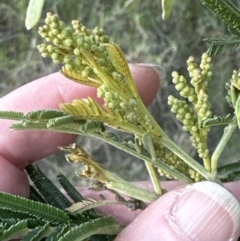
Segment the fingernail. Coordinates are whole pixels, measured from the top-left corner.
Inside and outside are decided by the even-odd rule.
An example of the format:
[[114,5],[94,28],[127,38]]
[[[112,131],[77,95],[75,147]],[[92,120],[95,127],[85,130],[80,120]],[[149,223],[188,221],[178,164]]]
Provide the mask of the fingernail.
[[213,182],[200,182],[187,187],[176,202],[172,210],[172,219],[176,228],[191,240],[197,241],[204,240],[216,240],[220,241],[237,240],[240,233],[239,231],[240,223],[240,206],[238,201],[227,189]]
[[161,80],[164,80],[166,76],[166,72],[164,68],[163,66],[162,68],[162,66],[149,63],[137,63],[137,65],[147,66],[150,67],[156,71],[159,76]]

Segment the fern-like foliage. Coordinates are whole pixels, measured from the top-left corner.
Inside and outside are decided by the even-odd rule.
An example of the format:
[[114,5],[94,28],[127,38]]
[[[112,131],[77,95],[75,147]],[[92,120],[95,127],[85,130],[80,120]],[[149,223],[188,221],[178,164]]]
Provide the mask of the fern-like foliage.
[[202,4],[207,7],[230,27],[236,29],[239,33],[240,35],[240,10],[229,0],[201,0]]
[[12,240],[10,239],[18,237],[20,238],[28,233],[29,230],[28,229],[27,221],[25,220],[21,221],[17,222],[19,223],[14,224],[7,229],[6,229],[2,232],[0,236],[0,240],[3,241]]
[[106,233],[113,234],[111,233],[116,231],[114,230],[119,230],[119,226],[116,225],[114,219],[111,217],[102,217],[85,223],[76,227],[73,228],[62,237],[59,241],[70,241],[68,240],[75,241],[80,241],[84,240],[89,237],[96,233],[100,234],[102,233]]
[[[59,174],[57,177],[60,184],[67,193],[70,198],[76,203],[78,203],[84,201],[84,199],[80,193],[77,190],[69,181],[63,174]],[[101,216],[93,209],[92,209],[84,212],[84,215],[86,215],[91,218],[96,218]]]
[[235,37],[227,40],[223,39],[207,39],[203,40],[211,44],[210,48],[208,50],[208,54],[211,55],[218,55],[227,53],[227,52],[239,50],[240,40],[240,10],[229,0],[201,0],[202,4],[208,8],[216,15],[227,24],[229,30],[234,36]]
[[[95,210],[88,210],[80,214],[73,214],[65,209],[73,203],[62,194],[62,192],[37,168],[29,165],[26,170],[33,185],[31,188],[30,198],[34,200],[32,200],[6,193],[0,192],[0,241],[6,241],[14,239],[20,239],[23,241],[48,241],[71,240],[82,240],[101,241],[106,240],[110,241],[114,239],[116,234],[120,232],[122,228],[115,221],[112,217],[104,217],[96,212]],[[60,173],[59,180],[62,186],[69,195],[73,202],[78,201],[76,202],[84,201],[83,197],[78,192],[64,176]]]
[[19,120],[23,119],[24,115],[22,112],[12,111],[1,111],[0,113],[1,113],[0,115],[2,119],[8,119],[15,120]]
[[41,190],[41,196],[44,198],[45,202],[61,209],[64,209],[72,205],[72,204],[54,184],[42,173],[40,169],[38,169],[33,166],[28,166],[26,169],[28,175],[34,184],[35,187],[38,191]]
[[40,203],[21,197],[2,192],[0,192],[0,198],[1,208],[7,209],[10,210],[14,212],[18,212],[25,213],[29,215],[29,217],[40,218],[38,219],[43,220],[52,224],[62,224],[70,222],[70,220],[66,213],[52,206],[46,204]]
[[84,118],[103,121],[109,122],[111,123],[115,121],[121,121],[123,120],[121,116],[119,113],[115,113],[109,110],[108,112],[103,109],[97,102],[90,97],[86,98],[88,99],[83,99],[79,100],[79,99],[73,101],[73,103],[69,104],[61,104],[61,107],[65,113],[72,115],[79,118]]
[[77,190],[64,175],[60,173],[60,174],[57,175],[58,180],[60,184],[67,193],[71,199],[75,202],[80,202],[85,199],[83,197]]
[[227,40],[223,39],[204,39],[204,41],[211,44],[208,50],[208,54],[212,56],[215,55],[219,55],[224,54],[230,52],[236,51],[240,51],[240,39],[231,39]]
[[240,161],[236,162],[225,165],[218,167],[218,174],[221,181],[226,182],[236,181],[240,180]]
[[44,238],[48,236],[53,232],[54,232],[54,231],[53,227],[52,229],[49,223],[46,223],[46,224],[42,226],[36,227],[28,232],[28,234],[21,240],[24,241],[40,241]]

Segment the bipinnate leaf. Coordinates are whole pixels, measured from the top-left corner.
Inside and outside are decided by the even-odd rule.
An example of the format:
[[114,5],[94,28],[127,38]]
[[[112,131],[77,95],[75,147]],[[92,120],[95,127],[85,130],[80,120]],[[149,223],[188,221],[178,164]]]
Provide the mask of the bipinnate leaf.
[[61,73],[66,77],[67,77],[67,78],[79,83],[90,86],[97,88],[101,85],[101,82],[99,80],[83,76],[81,73],[74,71],[73,71],[66,69],[63,65]]
[[240,161],[236,161],[238,162],[231,163],[218,167],[217,171],[218,173],[218,175],[221,181],[226,182],[236,181],[240,180]]
[[21,241],[40,241],[42,240],[54,231],[54,229],[50,227],[49,223],[47,223],[43,226],[37,227],[31,230]]
[[24,115],[24,113],[15,111],[0,111],[0,118],[3,119],[19,120],[23,119]]
[[72,228],[64,235],[58,240],[61,241],[70,241],[68,240],[75,241],[82,241],[90,237],[95,234],[118,234],[121,230],[122,228],[118,225],[115,222],[114,218],[110,217],[100,217],[102,218],[95,219],[91,221],[84,223],[83,224],[76,227]]
[[1,233],[0,234],[0,240],[2,241],[6,241],[23,237],[28,233],[29,229],[28,230],[28,225],[26,220],[23,220],[18,222],[7,229],[6,229]]
[[36,168],[32,165],[31,165],[26,168],[27,172],[36,189],[40,192],[42,197],[44,198],[47,203],[61,209],[64,209],[72,205],[72,204],[60,190],[53,184],[51,180],[50,180],[44,175],[40,169]]
[[202,4],[207,7],[214,13],[222,20],[227,24],[233,29],[238,30],[236,31],[240,32],[240,12],[238,8],[229,0],[201,0]]
[[105,110],[94,100],[90,97],[87,97],[89,98],[79,100],[79,99],[74,100],[72,103],[65,103],[60,105],[61,108],[64,112],[65,113],[73,116],[80,119],[86,119],[100,121],[108,123],[112,123],[115,121],[122,121],[122,117],[119,113],[111,111],[112,110]]
[[133,80],[127,61],[124,54],[119,46],[115,44],[105,44],[105,46],[108,52],[112,63],[117,71],[125,77],[125,82],[126,80],[133,93],[137,93],[137,89],[134,81]]
[[234,39],[204,39],[204,41],[211,44],[211,45],[208,50],[208,54],[212,56],[217,55],[221,55],[229,52],[238,51],[240,50],[240,39],[236,39],[236,38]]
[[80,202],[85,199],[83,197],[80,193],[69,181],[64,175],[60,173],[60,174],[57,175],[58,180],[60,184],[67,193],[70,198],[75,202]]
[[25,213],[32,217],[38,218],[43,220],[52,224],[65,224],[70,222],[70,220],[68,216],[61,210],[53,206],[33,201],[19,196],[8,194],[9,193],[0,192],[0,198],[1,208],[4,208],[10,210],[14,212]]
[[68,225],[67,225],[60,227],[56,227],[55,230],[55,232],[51,233],[46,239],[45,241],[59,241],[60,236],[61,237],[70,230],[71,227]]
[[28,113],[25,115],[24,116],[25,119],[32,120],[47,120],[55,118],[63,117],[66,116],[62,111],[58,110],[51,109],[47,110],[43,110],[45,109],[42,110],[32,111]]

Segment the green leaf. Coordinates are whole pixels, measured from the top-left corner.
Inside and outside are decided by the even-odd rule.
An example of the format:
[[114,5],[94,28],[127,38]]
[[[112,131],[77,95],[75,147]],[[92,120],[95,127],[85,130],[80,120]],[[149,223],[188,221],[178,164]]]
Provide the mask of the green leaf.
[[28,175],[37,189],[40,194],[45,200],[47,203],[61,209],[64,209],[71,206],[72,204],[56,186],[42,173],[40,169],[35,168],[35,167],[31,165],[26,168]]
[[23,220],[31,218],[31,216],[27,213],[23,213],[16,211],[9,210],[1,207],[0,210],[0,220],[3,222],[5,222],[5,220],[10,218],[11,217],[13,219],[19,220]]
[[69,181],[64,175],[60,173],[57,177],[59,182],[63,188],[67,193],[71,199],[75,202],[79,202],[85,199],[83,197],[79,192]]
[[25,24],[26,28],[29,30],[35,26],[38,22],[40,19],[41,15],[45,0],[30,0],[28,6],[26,15]]
[[11,129],[18,130],[26,130],[30,129],[34,130],[32,129],[43,130],[47,130],[46,124],[48,123],[40,123],[37,121],[28,121],[24,119],[20,122],[14,123],[11,125]]
[[52,230],[49,224],[49,223],[45,224],[45,225],[41,227],[37,227],[31,230],[21,241],[40,241],[45,237],[49,236],[49,234],[51,234],[54,230],[53,228]]
[[240,39],[236,39],[237,38],[233,39],[227,39],[229,40],[223,39],[204,39],[204,41],[211,44],[211,45],[208,50],[208,54],[212,56],[217,55],[225,54],[226,53],[236,51],[240,51]]
[[104,131],[104,126],[102,122],[98,121],[89,121],[91,120],[87,121],[84,125],[83,124],[80,128],[81,131],[85,133],[90,132],[100,132]]
[[[67,193],[70,198],[75,202],[80,202],[84,200],[84,199],[77,189],[73,186],[65,176],[61,174],[60,174],[56,177],[58,177],[58,180],[61,185]],[[71,219],[75,219],[76,218],[82,220],[84,219],[88,220],[100,217],[100,215],[96,213],[97,212],[93,209],[85,211],[83,214],[78,215],[74,215],[70,216]],[[84,215],[84,218],[83,217]]]
[[74,117],[72,115],[68,115],[66,116],[54,118],[48,121],[47,126],[47,128],[54,128],[56,126],[61,126],[68,125],[74,123]]
[[36,110],[38,111],[33,111],[28,113],[23,117],[27,119],[38,120],[47,120],[59,117],[62,117],[66,115],[61,111],[59,110]]
[[54,232],[50,235],[49,235],[45,241],[59,241],[59,238],[63,236],[64,234],[70,230],[70,226],[66,225],[67,226],[57,227],[56,227]]
[[59,239],[59,241],[70,241],[68,240],[75,241],[81,241],[86,239],[90,237],[95,234],[118,234],[121,230],[120,226],[116,224],[114,218],[110,217],[102,217],[104,218],[99,218],[82,224],[76,227],[70,229],[64,236]]
[[240,180],[240,161],[238,161],[233,163],[232,163],[218,167],[217,171],[218,173],[218,175],[221,181],[226,182],[235,181]]
[[236,35],[234,36],[238,38],[240,37],[240,29],[237,28],[237,29],[230,26],[228,26],[228,30],[232,35]]
[[22,112],[10,111],[0,111],[0,118],[3,119],[19,120],[23,119],[24,115]]
[[6,241],[23,237],[24,236],[28,233],[28,229],[27,222],[26,220],[22,221],[21,221],[13,225],[9,228],[4,230],[2,234],[0,234],[0,240],[2,241]]
[[35,188],[36,187],[30,186],[30,192],[29,199],[33,200],[34,201],[45,203],[45,200],[44,199]]
[[[14,215],[17,213],[11,212],[8,209],[8,218],[2,219],[2,224],[7,227],[5,228],[10,228],[11,226],[16,224],[21,221],[27,221],[28,227],[29,228],[31,229],[34,228],[38,226],[42,226],[46,223],[45,222],[39,219],[29,218],[30,217],[24,218],[23,216],[20,212],[20,215],[18,212],[18,216]],[[1,214],[1,219],[2,217],[2,212]],[[3,211],[2,209],[1,211]]]
[[163,20],[167,20],[169,17],[172,11],[173,6],[175,2],[175,0],[162,0],[162,18]]
[[55,224],[65,224],[69,222],[70,222],[70,220],[68,216],[61,210],[49,205],[33,201],[19,196],[8,194],[9,193],[0,192],[0,198],[1,208],[4,209],[4,208],[10,210],[14,212],[20,212],[18,213],[28,214],[29,216],[38,218],[50,223]]
[[229,0],[201,0],[202,4],[207,7],[214,13],[222,20],[227,24],[233,29],[236,29],[239,33],[240,27],[240,10]]

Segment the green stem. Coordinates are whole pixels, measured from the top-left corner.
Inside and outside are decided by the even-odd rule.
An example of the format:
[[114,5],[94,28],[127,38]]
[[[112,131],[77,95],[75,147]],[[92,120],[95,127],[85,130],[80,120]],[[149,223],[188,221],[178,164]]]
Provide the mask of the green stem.
[[159,181],[159,176],[157,174],[156,169],[152,163],[146,162],[145,163],[145,164],[147,168],[149,174],[156,193],[156,194],[161,195],[163,194],[163,191]]
[[177,178],[178,180],[182,180],[183,182],[190,183],[193,181],[177,170],[169,167],[169,166],[159,159],[156,159],[156,161],[153,161],[151,157],[146,155],[147,154],[139,153],[135,150],[119,142],[102,135],[98,133],[87,133],[89,134],[85,134],[85,135],[94,137],[99,139],[107,143],[136,157],[146,162],[153,163],[154,165],[155,166],[160,168],[170,175]]
[[[78,125],[70,125],[68,126],[56,126],[53,128],[42,127],[38,128],[22,126],[14,126],[13,130],[14,129],[19,130],[34,130],[34,129],[47,131],[45,130],[64,133],[79,135],[86,136],[91,136],[101,140],[107,143],[136,157],[147,162],[153,163],[154,165],[155,166],[160,168],[170,175],[186,183],[190,183],[193,181],[192,180],[177,170],[170,167],[162,161],[161,160],[157,158],[154,162],[151,157],[146,155],[147,154],[139,153],[135,150],[123,144],[116,140],[114,140],[100,133],[95,132],[87,133],[80,130]],[[157,138],[157,141],[160,141],[160,138]]]
[[150,203],[154,201],[159,198],[159,195],[158,195],[153,192],[149,191],[145,189],[132,184],[120,178],[115,176],[115,178],[107,183],[106,186],[108,188],[117,192],[128,196],[142,201]]
[[223,135],[216,148],[211,158],[211,169],[213,174],[216,175],[217,173],[218,160],[224,149],[231,137],[238,125],[237,120],[235,117],[232,122],[224,129],[224,131]]

